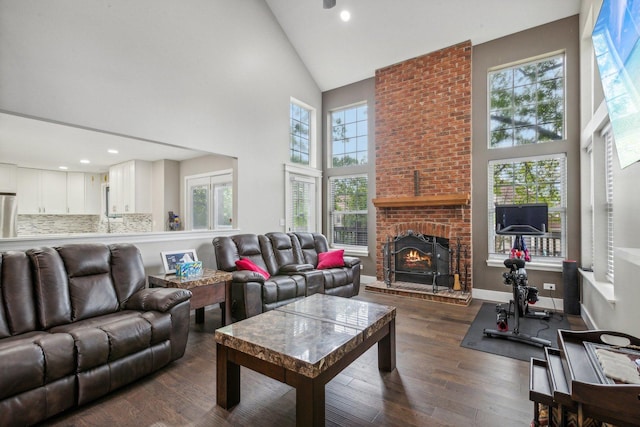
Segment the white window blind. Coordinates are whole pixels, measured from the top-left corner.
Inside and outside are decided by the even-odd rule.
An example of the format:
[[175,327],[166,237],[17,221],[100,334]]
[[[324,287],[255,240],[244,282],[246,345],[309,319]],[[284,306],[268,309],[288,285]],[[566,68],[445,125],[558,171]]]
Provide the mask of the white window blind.
[[548,232],[541,236],[525,236],[525,241],[532,256],[543,257],[549,259],[563,259],[566,255],[566,156],[562,154],[554,155],[490,161],[488,166],[489,248],[490,255],[502,257],[509,254],[512,244],[512,236],[498,235],[495,231],[495,204],[545,203],[549,206]]
[[316,190],[315,179],[307,177],[292,174],[290,177],[290,197],[289,212],[290,224],[288,224],[288,231],[293,232],[312,232],[316,231],[316,202]]
[[605,145],[605,165],[606,171],[605,175],[606,193],[606,207],[607,229],[607,266],[606,277],[612,284],[614,281],[614,235],[613,212],[613,137],[611,129],[604,135]]

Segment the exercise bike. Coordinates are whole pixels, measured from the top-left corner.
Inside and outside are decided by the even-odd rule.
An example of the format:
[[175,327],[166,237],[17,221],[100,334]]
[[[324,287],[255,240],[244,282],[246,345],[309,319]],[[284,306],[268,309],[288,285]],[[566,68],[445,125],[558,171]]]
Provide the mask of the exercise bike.
[[[496,306],[497,318],[497,329],[484,329],[483,333],[489,337],[503,338],[513,340],[543,347],[551,346],[551,342],[547,340],[525,334],[520,332],[520,319],[525,317],[543,319],[548,319],[550,315],[548,311],[534,311],[529,309],[529,304],[533,304],[538,301],[538,292],[537,288],[528,285],[527,274],[525,268],[525,260],[521,258],[509,258],[504,261],[504,265],[509,269],[509,272],[503,273],[504,284],[512,286],[513,294],[512,299],[505,309],[505,304],[501,304]],[[509,331],[508,318],[513,315],[514,317],[514,327]],[[516,242],[523,237],[516,237]]]

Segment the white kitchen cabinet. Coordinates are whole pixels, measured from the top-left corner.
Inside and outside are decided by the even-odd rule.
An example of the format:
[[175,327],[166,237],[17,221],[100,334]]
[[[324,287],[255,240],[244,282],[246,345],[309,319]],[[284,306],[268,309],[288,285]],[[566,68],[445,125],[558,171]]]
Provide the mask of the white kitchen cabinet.
[[152,171],[151,162],[136,160],[126,162],[111,166],[109,170],[109,187],[110,201],[109,212],[113,214],[138,213],[151,213],[151,187]]
[[84,173],[80,172],[67,172],[67,213],[72,214],[85,214],[85,180]]
[[99,174],[76,172],[67,172],[67,213],[72,214],[87,214],[96,215],[100,214],[100,199],[101,195],[100,178]]
[[0,163],[0,193],[16,193],[17,189],[17,166],[13,164],[8,164]]
[[84,173],[85,185],[85,200],[84,205],[86,214],[99,215],[101,210],[101,184],[100,174],[96,173]]
[[18,214],[62,214],[67,212],[67,178],[65,172],[23,168],[18,168],[17,179],[17,188]]

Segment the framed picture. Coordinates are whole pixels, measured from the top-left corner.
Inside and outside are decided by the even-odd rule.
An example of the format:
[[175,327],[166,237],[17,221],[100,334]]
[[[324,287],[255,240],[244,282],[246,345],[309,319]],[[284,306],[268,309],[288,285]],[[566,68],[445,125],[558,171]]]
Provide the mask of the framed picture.
[[185,249],[187,250],[167,251],[161,252],[161,256],[164,268],[166,274],[175,273],[175,266],[177,263],[198,261],[197,255],[195,249]]

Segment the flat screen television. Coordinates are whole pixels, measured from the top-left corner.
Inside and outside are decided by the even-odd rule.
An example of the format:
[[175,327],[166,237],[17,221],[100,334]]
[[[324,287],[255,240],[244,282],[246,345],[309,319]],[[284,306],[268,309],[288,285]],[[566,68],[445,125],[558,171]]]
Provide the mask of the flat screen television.
[[592,33],[593,44],[615,142],[616,149],[621,168],[624,168],[640,160],[640,0],[604,0]]
[[496,219],[496,234],[523,235],[534,235],[546,233],[548,229],[548,206],[544,203],[537,203],[533,204],[521,204],[495,205]]

